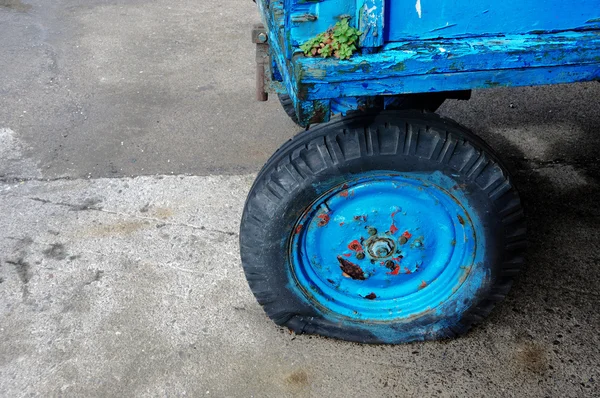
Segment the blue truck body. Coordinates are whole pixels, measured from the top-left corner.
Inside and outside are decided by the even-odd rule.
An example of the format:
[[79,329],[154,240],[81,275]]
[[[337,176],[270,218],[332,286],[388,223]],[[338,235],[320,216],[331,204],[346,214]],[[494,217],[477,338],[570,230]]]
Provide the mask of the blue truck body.
[[[376,97],[385,99],[419,93],[449,92],[484,88],[567,83],[600,79],[600,0],[581,0],[577,2],[554,0],[524,2],[513,0],[496,1],[432,0],[256,0],[266,29],[270,60],[267,77],[275,91],[288,94],[293,101],[299,123],[303,125],[328,121],[332,112],[368,108]],[[335,23],[344,18],[361,31],[359,51],[347,60],[305,56],[300,49],[301,44],[332,27]]]

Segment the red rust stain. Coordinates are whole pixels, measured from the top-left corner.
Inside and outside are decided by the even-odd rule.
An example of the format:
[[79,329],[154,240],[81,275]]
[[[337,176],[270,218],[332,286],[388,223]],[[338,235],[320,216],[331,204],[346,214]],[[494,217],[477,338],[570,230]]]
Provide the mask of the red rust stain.
[[353,240],[348,246],[349,249],[356,252],[362,252],[364,251],[362,246],[360,242],[357,240]]
[[412,273],[408,267],[404,267],[405,271],[405,274],[410,274]]
[[372,292],[373,293],[371,293],[364,297],[366,299],[373,300],[378,297],[376,295],[376,294]]
[[419,287],[419,290],[424,288],[428,286],[427,282],[426,281],[422,281]]
[[400,266],[398,265],[396,265],[394,269],[390,272],[386,273],[389,275],[398,275],[400,270]]
[[409,231],[405,231],[402,235],[402,237],[406,238],[407,240],[411,238],[412,236],[411,232],[410,234]]
[[365,221],[366,223],[367,219],[367,216],[365,215],[357,215],[359,216],[354,216],[354,220],[357,221]]
[[340,196],[347,198],[349,195],[353,195],[353,192],[350,192],[348,191],[349,187],[347,184],[344,184],[342,187],[343,191],[341,193],[340,191]]
[[297,226],[295,230],[295,234],[299,234],[301,231],[303,227],[303,225],[301,224]]
[[343,226],[344,226],[344,222],[342,222],[338,225]]
[[320,220],[317,225],[320,227],[322,227],[328,224],[330,220],[330,218],[329,214],[325,213],[326,214],[321,214],[317,216]]
[[395,261],[400,262],[402,260],[403,256],[401,255],[397,257],[393,257],[392,260]]
[[392,220],[392,223],[390,229],[391,234],[395,234],[398,230],[398,229],[395,225],[394,217],[395,217],[397,213],[401,211],[401,209],[397,209],[396,211],[392,212],[391,216]]
[[461,225],[465,225],[465,222],[462,216],[461,215],[457,215],[457,219],[458,217],[459,222]]
[[357,280],[365,280],[366,278],[363,271],[361,267],[349,261],[344,259],[342,256],[338,256],[337,258],[340,264],[340,267],[344,274],[348,275],[351,278]]

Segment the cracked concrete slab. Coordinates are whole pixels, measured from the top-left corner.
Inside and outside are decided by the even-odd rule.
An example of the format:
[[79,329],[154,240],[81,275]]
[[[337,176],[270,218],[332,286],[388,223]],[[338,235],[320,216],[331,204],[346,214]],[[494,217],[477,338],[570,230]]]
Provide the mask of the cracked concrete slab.
[[[297,336],[277,327],[266,317],[248,289],[240,264],[237,231],[244,201],[254,175],[201,177],[181,176],[6,182],[0,185],[0,327],[0,396],[231,396],[242,397],[321,396],[342,397],[359,395],[388,397],[535,396],[581,397],[598,395],[599,324],[598,263],[598,206],[581,195],[598,193],[598,186],[582,171],[568,166],[535,168],[524,164],[517,174],[526,202],[538,208],[530,222],[532,247],[529,265],[508,298],[485,323],[458,340],[397,346],[365,346],[309,336]],[[565,211],[557,211],[564,203],[570,203]],[[565,180],[578,182],[565,186]]]

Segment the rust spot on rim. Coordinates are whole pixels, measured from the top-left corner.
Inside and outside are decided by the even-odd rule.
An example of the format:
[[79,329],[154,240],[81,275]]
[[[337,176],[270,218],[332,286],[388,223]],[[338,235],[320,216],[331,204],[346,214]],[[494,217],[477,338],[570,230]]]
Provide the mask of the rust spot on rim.
[[330,220],[330,218],[329,214],[325,213],[326,214],[321,214],[317,216],[320,220],[317,225],[320,227],[322,227],[328,224]]
[[462,216],[461,215],[457,215],[458,220],[460,224],[464,226],[465,224],[465,222]]
[[426,281],[422,281],[419,287],[419,291],[420,290],[428,286],[428,283]]
[[361,244],[358,240],[353,240],[348,246],[349,249],[356,252],[363,252],[364,250]]
[[342,187],[342,191],[340,192],[340,196],[347,198],[350,194],[349,190],[348,192],[349,186],[346,184],[345,183]]
[[376,295],[376,294],[372,292],[373,293],[371,293],[366,296],[363,297],[366,299],[373,300],[378,297]]
[[399,265],[395,265],[394,269],[390,272],[386,273],[389,275],[398,275],[400,270],[400,266]]
[[343,272],[343,275],[351,278],[357,280],[365,280],[366,278],[364,272],[361,267],[343,258],[342,256],[338,256],[337,258],[340,264],[340,267]]
[[394,217],[395,217],[397,213],[401,211],[398,207],[396,211],[392,212],[391,216],[392,220],[392,223],[389,230],[391,234],[395,234],[398,230],[399,229],[395,226],[395,222]]

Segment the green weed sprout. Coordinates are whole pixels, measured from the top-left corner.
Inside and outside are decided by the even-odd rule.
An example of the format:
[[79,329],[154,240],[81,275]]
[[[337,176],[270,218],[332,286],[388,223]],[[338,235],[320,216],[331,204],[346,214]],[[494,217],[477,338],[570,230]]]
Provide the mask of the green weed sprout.
[[306,56],[311,56],[313,57],[320,56],[324,58],[330,57],[334,57],[342,60],[350,58],[357,49],[356,45],[358,41],[359,37],[362,33],[357,29],[349,25],[349,21],[345,18],[338,22],[333,27],[302,44],[300,48]]

